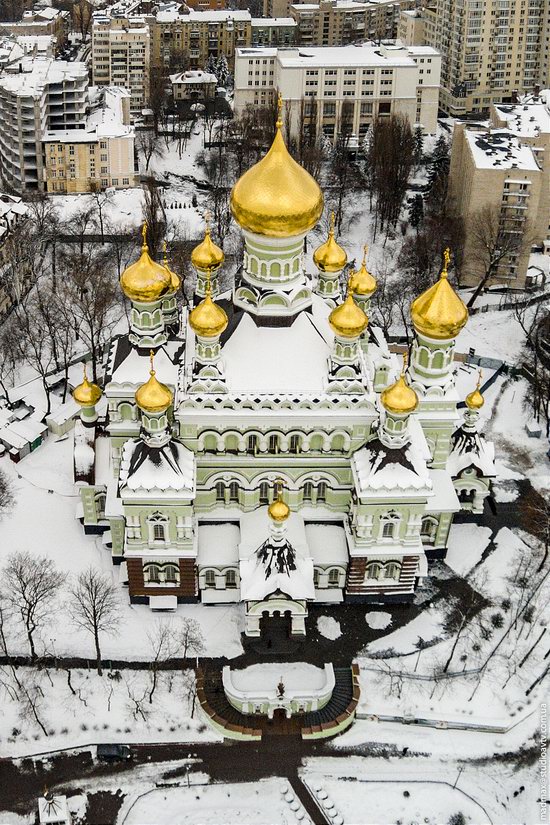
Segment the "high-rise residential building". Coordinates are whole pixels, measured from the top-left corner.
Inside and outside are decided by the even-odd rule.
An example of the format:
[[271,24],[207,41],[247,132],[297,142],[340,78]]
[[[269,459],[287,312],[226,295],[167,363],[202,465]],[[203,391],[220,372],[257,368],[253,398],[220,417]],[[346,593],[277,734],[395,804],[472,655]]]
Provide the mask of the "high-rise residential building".
[[0,176],[5,183],[17,190],[42,188],[43,170],[42,135],[48,129],[60,130],[84,128],[85,123],[88,76],[86,64],[78,62],[70,62],[41,58],[26,57],[6,69],[0,79]]
[[184,14],[176,10],[160,11],[148,19],[151,32],[151,66],[156,69],[164,68],[180,58],[188,59],[190,68],[204,68],[209,57],[226,56],[229,65],[233,68],[235,48],[251,46],[251,14],[247,11],[191,11]]
[[498,285],[518,289],[530,286],[528,272],[530,254],[532,244],[550,253],[550,166],[543,161],[550,151],[550,93],[524,99],[520,104],[491,106],[490,126],[484,129],[468,127],[464,124],[456,124],[453,140],[449,182],[449,197],[464,220],[466,233],[461,282],[469,287],[477,285],[484,273],[484,262],[479,252],[478,234],[473,225],[485,221],[488,225],[482,234],[482,240],[490,236],[489,219],[498,219],[498,230],[505,240],[511,234],[524,240],[523,244],[508,243],[509,252],[500,261],[487,285]]
[[146,106],[149,100],[150,60],[150,40],[149,27],[144,18],[139,16],[114,16],[110,13],[96,12],[93,19],[91,60],[92,64],[92,81],[94,85],[124,87],[130,91],[130,105],[132,113],[138,113]]
[[399,2],[395,0],[368,0],[361,2],[354,0],[319,0],[319,2],[290,5],[290,15],[297,23],[296,39],[299,44],[317,46],[336,46],[368,40],[392,39],[396,37],[400,8],[412,7],[414,3],[410,0]]
[[288,49],[237,49],[235,71],[235,113],[239,113],[247,106],[272,106],[276,92],[281,92],[290,121],[290,133],[295,137],[304,123],[309,124],[315,119],[317,128],[332,140],[336,140],[345,121],[351,134],[363,139],[374,118],[399,113],[406,115],[412,124],[420,123],[426,132],[432,133],[436,131],[441,56],[431,47],[402,47],[396,44],[377,46],[366,44],[359,46]]
[[14,22],[0,22],[0,36],[4,34],[12,34],[17,37],[22,36],[47,35],[56,37],[56,48],[61,49],[66,41],[69,28],[70,18],[70,12],[53,8],[49,6],[24,12],[22,20]]
[[444,0],[435,0],[421,12],[425,23],[425,43],[441,51],[443,56],[441,106],[453,116],[460,116],[466,113],[488,110],[491,103],[510,102],[513,91],[530,92],[539,83],[545,85],[548,74],[548,4],[545,0]]
[[404,45],[423,45],[425,41],[425,31],[424,33],[425,21],[421,9],[400,9],[397,31],[397,37]]
[[78,193],[110,187],[125,188],[135,186],[139,176],[135,168],[134,149],[134,127],[130,125],[130,93],[125,89],[114,87],[96,88],[90,89],[90,105],[84,129],[49,130],[43,134],[44,156],[44,188],[51,193]]
[[294,44],[296,37],[297,23],[292,17],[282,17],[280,18],[253,18],[251,22],[252,38],[252,46],[282,46]]

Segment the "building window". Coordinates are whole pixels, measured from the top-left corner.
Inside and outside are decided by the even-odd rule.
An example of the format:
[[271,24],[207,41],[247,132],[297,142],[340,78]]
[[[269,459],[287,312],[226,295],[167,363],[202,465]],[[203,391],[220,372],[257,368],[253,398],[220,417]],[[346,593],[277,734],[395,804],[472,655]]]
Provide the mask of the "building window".
[[237,587],[236,571],[232,569],[226,571],[225,578],[225,586],[229,589],[233,589]]
[[179,570],[176,564],[169,564],[164,567],[164,582],[176,585],[179,583]]
[[151,542],[165,542],[167,539],[167,522],[165,517],[160,514],[155,514],[149,519],[150,535]]
[[160,583],[160,569],[159,565],[155,564],[147,564],[143,566],[144,576],[144,581],[148,583]]
[[270,487],[269,482],[265,481],[260,483],[259,488],[259,503],[264,505],[269,504],[270,498]]
[[279,439],[278,435],[269,435],[269,452],[277,454],[279,451]]
[[215,570],[210,569],[205,572],[204,581],[206,587],[215,587],[216,579]]
[[326,500],[327,486],[326,482],[320,482],[317,488],[317,502],[325,502]]
[[339,587],[340,583],[340,571],[334,568],[329,571],[328,578],[328,587],[334,588]]
[[304,485],[303,492],[303,501],[311,501],[313,492],[313,485],[311,481],[307,481]]
[[252,434],[248,436],[248,452],[254,455],[257,453],[259,446],[259,439],[256,434]]
[[314,568],[313,575],[313,583],[315,588],[319,588],[319,570],[318,568]]
[[401,567],[399,563],[395,562],[388,562],[385,566],[384,574],[384,578],[388,579],[399,580],[400,571]]
[[421,537],[425,543],[433,543],[435,540],[435,536],[437,531],[438,523],[434,518],[430,517],[425,517],[422,521],[421,529],[420,533]]
[[382,528],[382,538],[394,538],[395,528],[395,522],[384,522]]
[[215,486],[216,496],[216,501],[223,502],[225,501],[225,484],[222,482],[217,482]]
[[239,498],[239,486],[237,482],[231,482],[229,486],[229,498],[230,502],[237,502],[238,504]]
[[382,567],[379,562],[369,562],[366,567],[366,579],[373,579],[378,580],[380,577]]
[[301,437],[298,435],[292,435],[290,438],[290,452],[294,454],[300,453],[301,449]]
[[163,524],[153,524],[153,541],[160,541],[165,542],[165,528]]

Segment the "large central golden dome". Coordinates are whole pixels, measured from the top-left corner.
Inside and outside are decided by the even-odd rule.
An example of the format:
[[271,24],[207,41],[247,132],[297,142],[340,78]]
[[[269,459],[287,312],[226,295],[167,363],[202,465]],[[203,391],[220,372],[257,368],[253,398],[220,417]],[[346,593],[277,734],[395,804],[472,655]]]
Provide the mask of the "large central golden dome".
[[265,157],[248,170],[236,183],[231,194],[231,209],[234,217],[241,227],[257,234],[273,237],[289,237],[309,231],[318,221],[323,209],[323,196],[320,188],[312,176],[292,158],[287,149],[281,131],[281,122],[278,121],[275,137],[271,147]]

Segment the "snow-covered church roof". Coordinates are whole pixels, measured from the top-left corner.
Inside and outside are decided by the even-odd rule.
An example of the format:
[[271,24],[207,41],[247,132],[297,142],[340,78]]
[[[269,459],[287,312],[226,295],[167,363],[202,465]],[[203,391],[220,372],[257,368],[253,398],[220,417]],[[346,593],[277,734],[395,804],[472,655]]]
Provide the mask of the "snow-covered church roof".
[[401,448],[391,448],[382,443],[379,438],[375,438],[353,455],[353,466],[356,483],[357,495],[363,496],[394,491],[419,494],[424,493],[431,495],[432,484],[424,457],[417,445],[410,442]]
[[193,452],[179,442],[172,440],[160,447],[149,446],[143,439],[130,439],[124,444],[120,470],[121,488],[124,488],[124,497],[128,496],[128,491],[134,493],[147,491],[164,492],[187,491],[190,498],[195,486],[195,461]]
[[494,462],[495,455],[493,442],[487,441],[479,432],[466,429],[461,426],[454,433],[451,440],[451,449],[446,466],[448,471],[454,479],[458,477],[462,471],[472,466],[479,470],[484,477],[494,477],[496,473]]

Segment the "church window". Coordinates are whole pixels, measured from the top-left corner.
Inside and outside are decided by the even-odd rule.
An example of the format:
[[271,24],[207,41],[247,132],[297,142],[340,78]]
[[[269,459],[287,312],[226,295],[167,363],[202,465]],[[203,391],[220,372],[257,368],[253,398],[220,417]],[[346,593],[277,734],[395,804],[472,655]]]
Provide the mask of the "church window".
[[314,568],[313,577],[313,583],[315,588],[319,588],[319,579],[320,575],[319,570],[318,568]]
[[296,454],[301,451],[301,437],[295,434],[290,437],[290,452]]
[[328,576],[328,586],[334,588],[339,587],[340,583],[340,570],[334,568],[329,571]]
[[269,482],[265,481],[260,483],[259,488],[259,504],[268,504],[270,500],[270,487]]
[[382,528],[382,538],[393,538],[395,531],[395,522],[384,522]]
[[313,485],[311,481],[307,481],[304,485],[303,492],[303,500],[306,501],[312,501]]
[[217,482],[215,486],[216,496],[216,501],[225,502],[225,484],[222,482]]
[[164,567],[164,581],[167,583],[174,584],[174,585],[179,583],[179,571],[178,567],[174,564],[169,564]]
[[437,529],[438,525],[437,521],[433,518],[429,517],[425,517],[422,521],[421,529],[420,534],[422,538],[425,543],[432,543],[434,542]]
[[269,453],[279,453],[279,438],[277,434],[273,434],[269,436]]
[[160,583],[160,569],[159,565],[155,564],[145,564],[144,567],[144,581],[150,583]]
[[96,496],[96,507],[98,514],[104,514],[105,510],[106,501],[106,497],[105,493],[101,493]]
[[259,440],[257,434],[252,434],[248,436],[248,452],[255,455],[257,453],[259,445]]
[[204,583],[205,581],[205,587],[215,587],[216,581],[215,570],[210,569],[205,572]]
[[164,524],[153,524],[153,539],[156,541],[165,541],[165,528]]
[[378,562],[370,562],[366,567],[366,578],[371,579],[376,579],[376,580],[380,578],[381,570],[381,564]]
[[165,542],[167,539],[167,520],[162,514],[154,514],[149,520],[150,536],[150,540],[154,542]]
[[392,579],[396,580],[399,579],[400,571],[400,564],[396,562],[390,562],[385,565],[384,578],[388,579]]
[[226,570],[225,578],[225,582],[226,588],[230,588],[232,589],[237,587],[236,572],[234,569]]
[[237,482],[231,482],[229,486],[229,500],[232,502],[239,502],[239,486]]
[[317,488],[317,501],[324,503],[326,500],[327,486],[326,482],[320,482]]

